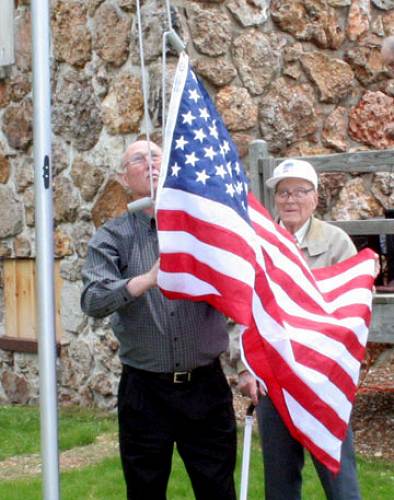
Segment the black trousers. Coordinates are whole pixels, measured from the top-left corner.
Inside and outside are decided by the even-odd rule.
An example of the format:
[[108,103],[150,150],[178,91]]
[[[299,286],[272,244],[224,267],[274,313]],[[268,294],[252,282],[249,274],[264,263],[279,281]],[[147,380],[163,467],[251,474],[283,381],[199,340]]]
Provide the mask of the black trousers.
[[118,395],[119,440],[122,465],[127,487],[127,500],[161,500],[166,498],[166,490],[171,468],[173,449],[175,443],[189,475],[196,499],[201,500],[231,500],[236,499],[233,476],[236,458],[236,426],[232,402],[231,390],[218,362],[203,375],[187,383],[175,384],[169,380],[164,380],[143,371],[123,368]]

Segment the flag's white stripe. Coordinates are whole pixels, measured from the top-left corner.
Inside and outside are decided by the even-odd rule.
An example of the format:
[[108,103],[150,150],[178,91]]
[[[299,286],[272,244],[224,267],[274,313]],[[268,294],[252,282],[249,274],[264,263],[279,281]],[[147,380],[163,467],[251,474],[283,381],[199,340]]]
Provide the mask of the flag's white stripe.
[[256,247],[256,239],[255,232],[252,226],[233,209],[228,206],[201,196],[183,191],[170,188],[164,188],[161,195],[160,202],[160,210],[177,210],[185,212],[191,216],[213,225],[217,225],[235,233],[242,237],[255,251]]
[[295,361],[295,365],[289,367],[298,374],[299,374],[302,379],[319,397],[322,400],[335,411],[340,418],[345,422],[349,420],[352,408],[352,405],[343,392],[324,374],[314,369],[301,364]]
[[172,253],[185,253],[191,255],[196,259],[223,274],[230,277],[243,282],[251,287],[254,287],[255,271],[254,266],[248,261],[236,255],[229,251],[202,242],[189,233],[181,231],[158,231],[158,234],[161,254]]
[[357,384],[358,380],[358,373],[361,363],[350,354],[342,343],[338,341],[326,336],[319,332],[314,330],[304,329],[294,327],[286,323],[285,327],[290,339],[295,341],[302,345],[314,350],[319,353],[322,353],[334,361],[336,361],[351,378],[354,384]]
[[[317,282],[318,289],[306,278],[299,265],[295,263],[288,258],[274,245],[259,237],[258,242],[264,249],[271,258],[275,266],[285,272],[296,285],[301,287],[306,294],[327,313],[331,314],[341,307],[346,305],[363,304],[370,307],[372,296],[371,292],[365,288],[356,290],[343,291],[342,294],[330,301],[325,300],[321,294],[320,283],[322,282]],[[357,276],[352,273],[343,273],[338,277],[337,286],[344,284]],[[259,263],[263,264],[263,258],[259,256]],[[335,279],[330,283],[335,285]]]
[[324,293],[334,290],[356,278],[363,275],[374,275],[374,268],[375,264],[373,259],[369,259],[363,261],[340,273],[325,279],[318,280],[318,285],[320,290]]
[[348,405],[349,403],[344,394],[338,390],[337,386],[324,375],[297,362],[294,357],[294,353],[287,333],[265,310],[258,296],[254,292],[253,303],[253,314],[259,333],[278,353],[286,363],[298,377],[302,379],[310,388],[314,392],[324,401],[336,411],[339,416],[345,421],[350,412]]
[[[350,317],[339,319],[321,314],[310,313],[304,309],[297,303],[293,301],[281,287],[271,280],[269,273],[266,274],[269,286],[273,293],[277,301],[286,312],[294,316],[326,324],[343,326],[352,330],[357,336],[362,343],[364,338],[366,339],[368,332],[364,319],[359,317]],[[261,255],[257,256],[258,263],[263,269],[266,272],[264,260]],[[325,307],[324,301],[319,300],[319,296],[317,293],[316,301],[320,302],[321,307]]]
[[336,318],[320,314],[311,313],[303,308],[291,299],[282,288],[268,278],[269,285],[272,290],[278,304],[290,315],[309,320],[330,325],[341,326],[352,330],[362,344],[367,337],[368,331],[364,318],[357,316],[341,318]]
[[299,429],[318,447],[322,449],[333,458],[338,461],[340,460],[341,446],[342,442],[335,436],[318,420],[312,415],[291,396],[287,391],[283,390],[284,397],[292,419],[294,426]]
[[184,293],[193,296],[198,296],[211,294],[216,295],[220,295],[219,291],[210,284],[189,273],[169,273],[159,270],[158,277],[158,283],[159,287],[165,290],[173,292]]

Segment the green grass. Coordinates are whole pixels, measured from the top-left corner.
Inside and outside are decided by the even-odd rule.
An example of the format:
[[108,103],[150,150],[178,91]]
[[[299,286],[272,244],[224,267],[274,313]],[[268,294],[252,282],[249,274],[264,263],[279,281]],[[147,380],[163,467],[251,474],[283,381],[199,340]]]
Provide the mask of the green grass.
[[[62,500],[125,500],[125,488],[118,456],[104,460],[96,465],[62,473],[60,479]],[[33,453],[39,451],[39,416],[37,408],[25,407],[0,407],[0,450],[2,458],[22,453]],[[59,428],[60,446],[63,450],[93,442],[99,434],[116,431],[116,417],[93,410],[71,408],[61,410]],[[366,460],[358,457],[358,466],[363,500],[389,500],[393,499],[394,483],[394,463],[386,463],[380,460]],[[42,496],[41,476],[32,479],[0,481],[0,500],[41,500]],[[175,453],[168,493],[169,500],[188,500],[194,498],[188,477],[185,472],[181,459]],[[252,448],[249,478],[249,500],[263,499],[263,475],[260,448],[257,435],[254,435]],[[303,498],[307,500],[324,500],[324,495],[309,457],[304,468]],[[239,492],[240,471],[242,448],[242,428],[239,433],[239,445],[236,475],[237,491]]]
[[[0,460],[10,456],[40,452],[40,417],[38,408],[30,406],[0,406]],[[116,416],[97,410],[93,410],[77,407],[66,407],[61,409],[59,423],[59,449],[63,451],[78,446],[86,445],[94,442],[98,435],[107,432],[117,432]]]

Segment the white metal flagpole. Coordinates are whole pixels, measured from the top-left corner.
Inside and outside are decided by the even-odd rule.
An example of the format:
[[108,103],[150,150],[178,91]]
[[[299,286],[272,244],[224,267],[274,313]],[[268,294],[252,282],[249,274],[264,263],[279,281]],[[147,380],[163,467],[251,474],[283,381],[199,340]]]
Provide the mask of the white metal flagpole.
[[38,331],[40,394],[41,447],[43,487],[43,499],[48,500],[58,500],[59,494],[58,421],[56,379],[56,346],[55,323],[53,221],[51,159],[51,113],[50,104],[51,98],[49,57],[50,53],[50,21],[48,0],[32,0],[33,89],[34,137],[35,193],[36,258],[37,327]]

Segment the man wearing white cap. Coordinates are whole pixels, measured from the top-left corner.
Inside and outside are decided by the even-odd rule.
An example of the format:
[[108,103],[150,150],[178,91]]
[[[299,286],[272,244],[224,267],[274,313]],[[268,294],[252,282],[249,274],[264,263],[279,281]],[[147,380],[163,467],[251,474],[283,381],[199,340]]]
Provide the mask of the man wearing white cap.
[[[279,224],[286,228],[295,238],[311,268],[329,266],[350,257],[356,253],[356,248],[347,234],[339,228],[317,219],[313,215],[318,203],[318,177],[311,164],[303,160],[287,159],[274,168],[273,176],[266,181],[267,186],[275,191],[274,198]],[[254,378],[238,360],[239,386],[241,392],[251,398],[256,407],[260,433],[262,440],[265,476],[265,500],[297,500],[301,498],[302,478],[301,474],[304,463],[304,450],[301,444],[291,436],[268,396],[264,394]],[[361,498],[358,484],[352,438],[352,432],[350,428],[342,446],[341,459],[341,469],[337,476],[333,474],[316,459],[312,458],[327,498],[331,500],[357,500]],[[232,357],[237,359],[237,353],[232,352]]]

